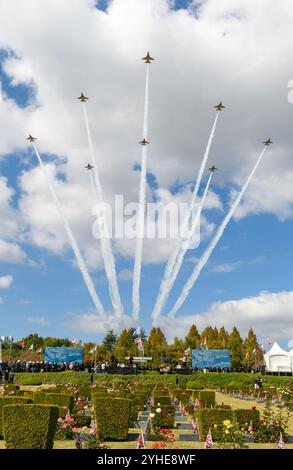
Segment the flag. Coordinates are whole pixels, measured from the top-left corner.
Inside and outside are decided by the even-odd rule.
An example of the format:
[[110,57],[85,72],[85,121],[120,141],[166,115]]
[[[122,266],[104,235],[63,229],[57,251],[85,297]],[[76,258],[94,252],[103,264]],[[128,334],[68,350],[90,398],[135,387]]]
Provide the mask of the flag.
[[269,339],[268,344],[270,347],[273,345],[273,341],[271,340],[270,341]]
[[247,434],[253,435],[253,429],[252,420],[251,419],[247,432],[249,433]]
[[204,449],[208,449],[212,448],[213,445],[211,432],[210,429],[206,437],[204,445]]
[[25,347],[25,343],[24,340],[22,340],[19,342],[19,346],[23,349]]
[[149,441],[151,436],[151,420],[149,416],[147,420],[145,435],[146,433],[146,440]]
[[75,344],[77,340],[77,339],[78,338],[74,337],[71,339],[71,343]]
[[284,449],[286,448],[285,445],[282,435],[282,433],[280,433],[280,437],[277,448],[280,449]]
[[137,449],[143,449],[145,448],[145,444],[144,437],[142,430],[140,430],[140,433],[138,439]]
[[42,353],[42,348],[40,348],[42,347],[38,348],[36,352],[38,353]]
[[198,424],[197,420],[195,420],[192,418],[191,422],[193,429],[194,434],[198,434],[199,433]]
[[78,344],[81,346],[83,346],[83,341],[81,340],[79,340]]
[[13,343],[14,339],[14,337],[12,336],[8,336],[7,339],[8,344],[9,343]]
[[191,350],[189,346],[184,352],[186,356],[187,355],[190,354]]
[[33,351],[34,347],[34,346],[32,343],[31,345],[28,349],[28,350]]
[[138,337],[134,339],[134,341],[136,344],[138,348],[138,350],[143,350],[143,344],[142,339],[139,335]]
[[196,398],[195,402],[194,403],[194,409],[196,409],[200,408],[201,404],[200,406],[200,401]]

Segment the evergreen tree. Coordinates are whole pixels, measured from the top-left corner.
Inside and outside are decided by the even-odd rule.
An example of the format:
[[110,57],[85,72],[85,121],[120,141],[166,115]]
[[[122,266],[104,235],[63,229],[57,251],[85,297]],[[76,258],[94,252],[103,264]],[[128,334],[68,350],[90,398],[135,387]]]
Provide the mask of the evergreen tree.
[[147,343],[147,347],[148,355],[149,355],[153,358],[152,362],[157,365],[159,365],[161,361],[160,362],[161,357],[166,356],[166,355],[168,351],[168,345],[165,337],[161,329],[159,328],[153,327],[150,332],[150,334]]
[[242,368],[243,366],[244,359],[243,348],[243,340],[242,340],[239,332],[235,326],[234,327],[229,337],[229,348],[231,352],[231,367],[238,370]]
[[114,350],[117,340],[117,336],[118,335],[114,334],[113,329],[109,330],[103,340],[102,344],[104,347],[106,351],[111,352]]
[[200,342],[200,336],[197,328],[196,325],[192,325],[190,328],[188,333],[186,337],[185,338],[185,349],[190,348],[190,350],[195,349],[197,349]]

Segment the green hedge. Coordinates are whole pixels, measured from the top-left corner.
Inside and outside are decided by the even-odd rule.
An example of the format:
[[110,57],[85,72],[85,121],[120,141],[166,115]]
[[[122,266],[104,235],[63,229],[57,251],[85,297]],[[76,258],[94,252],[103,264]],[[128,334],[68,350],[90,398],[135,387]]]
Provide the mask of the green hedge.
[[27,398],[12,396],[7,396],[3,395],[1,396],[0,397],[0,438],[3,438],[3,427],[2,415],[3,407],[7,405],[18,404],[25,404],[32,403],[32,400]]
[[189,380],[186,385],[187,389],[192,389],[199,390],[204,388],[203,384],[199,381],[191,380]]
[[169,396],[164,395],[162,396],[156,396],[154,397],[154,401],[155,405],[159,405],[157,404],[164,405],[171,405],[171,400]]
[[[204,441],[210,429],[213,439],[216,440],[220,438],[222,432],[223,426],[223,420],[229,420],[233,423],[233,411],[225,409],[214,409],[206,408],[204,409],[200,409],[196,410],[195,415],[198,423],[200,439]],[[218,427],[213,427],[216,425]]]
[[59,409],[55,406],[45,405],[38,405],[25,404],[21,405],[7,405],[3,407],[3,425],[4,437],[7,449],[52,449],[53,447]]
[[94,399],[94,405],[97,428],[97,436],[106,440],[126,440],[128,436],[129,423],[131,414],[132,400],[121,398],[108,398],[98,397]]
[[195,415],[197,419],[199,427],[199,433],[202,441],[204,440],[209,430],[212,432],[212,436],[216,441],[220,436],[223,429],[223,420],[229,420],[233,423],[238,423],[239,427],[247,431],[249,425],[251,421],[254,429],[257,427],[260,416],[259,410],[245,409],[239,409],[233,410],[226,408],[215,408],[211,409],[207,408],[203,409],[199,409],[195,411]]
[[134,407],[138,410],[143,410],[146,403],[148,399],[149,393],[141,392],[134,392],[129,395],[129,398],[133,401]]
[[[62,418],[67,414],[68,410],[71,414],[73,409],[74,403],[74,397],[68,394],[54,393],[50,393],[34,392],[34,404],[47,404],[59,406],[59,414]],[[68,409],[64,409],[65,406]]]
[[171,405],[160,405],[161,412],[159,414],[156,412],[157,406],[152,407],[151,412],[156,414],[157,419],[158,417],[159,426],[162,428],[170,428],[170,429],[174,428],[175,420],[175,406]]
[[74,418],[76,422],[76,426],[79,428],[81,428],[85,426],[89,427],[91,423],[91,416],[86,415],[86,416],[78,414],[74,414],[73,417]]
[[239,424],[240,428],[244,428],[246,432],[249,426],[251,421],[252,421],[253,430],[254,429],[258,426],[260,417],[260,413],[259,410],[247,409],[237,409],[233,411],[235,421]]
[[[189,381],[195,381],[199,383],[206,389],[219,388],[224,387],[232,382],[241,386],[253,386],[256,376],[255,374],[237,373],[196,372],[187,377]],[[27,380],[37,379],[44,384],[59,383],[70,383],[79,385],[90,384],[90,373],[78,371],[64,371],[66,372],[20,373],[15,373],[15,383],[21,385]],[[158,383],[167,387],[175,384],[176,378],[176,374],[168,375],[170,374],[162,375],[157,372],[149,373],[145,372],[145,375],[135,376],[124,376],[123,381],[130,384],[135,383],[139,380],[140,384],[153,386]],[[292,385],[293,381],[292,377],[276,376],[263,376],[264,382],[276,386],[281,386]],[[111,384],[116,379],[121,380],[121,375],[99,374],[94,374],[94,384]],[[186,382],[186,376],[182,375],[178,375],[179,379],[179,384],[182,385]]]
[[193,401],[198,400],[199,400],[199,394],[200,390],[193,390],[192,393],[192,399]]
[[214,407],[215,405],[215,392],[211,391],[199,391],[199,400],[202,401],[207,408]]

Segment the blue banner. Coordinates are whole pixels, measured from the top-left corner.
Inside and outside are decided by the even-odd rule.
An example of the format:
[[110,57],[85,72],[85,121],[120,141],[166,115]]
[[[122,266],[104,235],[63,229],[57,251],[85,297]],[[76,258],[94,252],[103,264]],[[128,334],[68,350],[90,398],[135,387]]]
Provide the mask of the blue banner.
[[83,348],[65,347],[46,347],[44,355],[44,362],[58,363],[58,364],[66,362],[67,363],[71,363],[76,362],[81,364],[83,360]]
[[205,349],[207,350],[192,350],[192,367],[201,369],[202,368],[230,368],[231,366],[230,350],[226,349],[209,349],[211,350]]

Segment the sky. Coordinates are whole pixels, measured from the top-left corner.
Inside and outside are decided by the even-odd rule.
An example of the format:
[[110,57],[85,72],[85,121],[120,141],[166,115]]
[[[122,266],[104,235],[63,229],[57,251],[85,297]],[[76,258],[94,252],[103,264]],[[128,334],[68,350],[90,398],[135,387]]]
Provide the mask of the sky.
[[[220,169],[214,177],[201,219],[201,242],[198,248],[187,252],[179,275],[158,323],[170,340],[175,336],[184,337],[193,322],[202,330],[206,325],[224,326],[230,331],[235,324],[244,336],[251,326],[266,347],[269,340],[276,340],[285,347],[293,337],[292,243],[293,223],[293,175],[292,142],[293,101],[288,84],[293,78],[292,58],[293,14],[290,0],[227,0],[217,1],[117,0],[96,2],[92,0],[0,0],[0,334],[20,338],[33,331],[43,336],[71,337],[99,341],[110,326],[116,331],[132,326],[151,329],[151,315],[167,261],[174,250],[174,240],[144,240],[141,285],[141,312],[137,324],[131,318],[131,297],[135,242],[128,239],[113,240],[118,283],[125,314],[118,320],[113,313],[99,242],[92,234],[94,199],[88,173],[83,169],[90,157],[82,110],[77,98],[82,90],[89,98],[87,109],[105,200],[113,205],[115,195],[123,195],[125,202],[136,202],[138,198],[141,152],[138,142],[142,136],[145,79],[146,67],[141,59],[148,50],[155,59],[149,69],[149,133],[147,202],[188,202],[215,117],[214,105],[222,100],[226,107],[219,118],[208,161]],[[172,320],[166,316],[178,297],[188,277],[244,183],[262,149],[262,141],[269,137],[275,142],[267,151],[235,215],[185,302]],[[37,145],[82,253],[108,320],[100,319],[79,271],[60,217],[32,148],[25,139],[29,132],[38,137]],[[200,190],[201,195],[208,176],[205,172]]]

